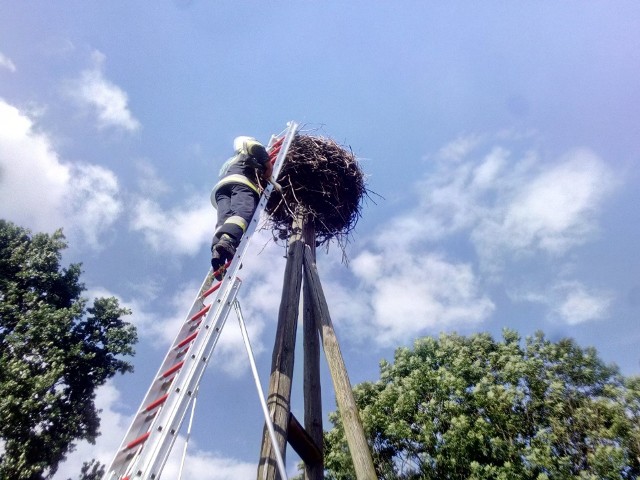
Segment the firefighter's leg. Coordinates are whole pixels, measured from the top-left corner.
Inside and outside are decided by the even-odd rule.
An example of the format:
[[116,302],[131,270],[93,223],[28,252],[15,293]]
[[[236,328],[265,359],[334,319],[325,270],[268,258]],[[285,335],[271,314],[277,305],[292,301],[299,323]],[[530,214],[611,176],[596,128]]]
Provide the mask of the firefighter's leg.
[[243,234],[246,230],[257,205],[258,197],[252,189],[241,184],[234,184],[229,187],[230,192],[222,192],[225,193],[230,193],[229,208],[223,222],[217,229],[215,235],[218,239],[213,248],[214,257],[218,257],[222,259],[222,263],[224,263],[232,258]]
[[216,249],[216,246],[219,242],[222,235],[220,229],[224,224],[227,218],[231,217],[233,213],[231,209],[231,185],[221,187],[216,193],[217,215],[216,231],[213,236],[211,246],[211,254],[212,252],[211,264],[214,272],[220,268],[225,262],[223,253],[220,249]]
[[248,225],[252,218],[256,208],[259,199],[257,194],[250,188],[245,185],[237,184],[232,187],[231,198],[231,209],[238,222],[244,224],[240,238],[244,233]]
[[242,184],[234,184],[230,186],[230,202],[229,215],[226,216],[223,223],[217,228],[216,235],[220,238],[225,234],[229,235],[233,240],[236,247],[247,228],[257,205],[258,198],[254,191]]

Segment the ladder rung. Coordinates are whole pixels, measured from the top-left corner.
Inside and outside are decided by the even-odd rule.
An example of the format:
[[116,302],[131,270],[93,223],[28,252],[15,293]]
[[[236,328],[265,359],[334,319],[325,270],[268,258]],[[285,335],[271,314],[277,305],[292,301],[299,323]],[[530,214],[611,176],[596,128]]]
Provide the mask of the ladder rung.
[[167,393],[153,402],[148,405],[145,409],[145,412],[148,412],[154,409],[160,405],[165,402],[168,397],[168,393]]
[[181,361],[166,371],[160,376],[164,378],[168,377],[177,371],[183,366],[184,362],[185,361]]
[[277,157],[277,155],[281,149],[281,144],[280,144],[272,150],[269,154],[270,157]]
[[211,306],[212,305],[207,305],[201,310],[189,319],[190,322],[198,319],[205,315],[209,310]]
[[176,360],[182,357],[188,353],[189,349],[190,348],[184,348],[180,350],[179,350],[176,355]]
[[223,282],[219,282],[204,292],[201,296],[201,298],[205,298],[212,293],[219,289],[222,283]]
[[272,146],[272,149],[269,154],[272,155],[274,154],[275,149],[280,149],[284,141],[285,137],[283,136],[277,139]]
[[193,340],[197,335],[198,333],[198,331],[195,332],[187,337],[179,343],[178,344],[175,348],[175,349],[179,349],[183,347]]
[[151,432],[150,431],[146,433],[137,438],[128,444],[126,445],[125,449],[127,450],[131,449],[144,442],[149,436]]
[[269,151],[269,156],[271,160],[271,164],[272,163],[276,160],[277,156],[281,149],[284,139],[284,137],[281,137],[274,143],[270,152]]
[[277,158],[277,154],[279,153],[280,149],[279,147],[278,149],[274,151],[274,156],[270,157],[270,161],[272,165],[274,164]]

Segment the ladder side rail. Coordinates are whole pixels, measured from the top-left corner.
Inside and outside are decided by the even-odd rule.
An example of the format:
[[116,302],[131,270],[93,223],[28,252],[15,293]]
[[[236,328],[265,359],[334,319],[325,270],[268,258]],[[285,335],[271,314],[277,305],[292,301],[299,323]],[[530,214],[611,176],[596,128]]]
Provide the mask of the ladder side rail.
[[[204,305],[202,297],[203,293],[209,289],[212,282],[211,271],[206,277],[183,325],[167,354],[159,371],[141,405],[132,424],[104,478],[120,478],[126,473],[131,472],[134,465],[143,465],[154,456],[150,452],[155,452],[162,443],[166,441],[164,435],[153,435],[153,431],[163,430],[162,422],[173,419],[180,412],[177,431],[182,423],[189,401],[184,402],[183,396],[170,395],[159,409],[152,415],[151,424],[145,432],[145,424],[149,423],[149,415],[144,416],[145,407],[162,391],[163,384],[158,381],[169,366],[175,363],[176,346],[186,338],[185,332],[191,333],[190,319],[199,312]],[[224,308],[223,298],[227,298],[237,282],[227,282],[235,278],[250,239],[255,229],[274,186],[269,183],[260,198],[258,206],[223,280],[200,328],[207,323],[214,312],[216,320],[206,335],[196,335],[190,346],[187,358],[199,358],[207,348],[212,352],[228,314],[224,315],[223,321],[219,322],[219,308],[215,308],[215,303]],[[298,125],[294,122],[289,122],[287,128],[279,135],[271,138],[270,147],[274,145],[274,140],[282,138],[273,168],[273,179],[277,177],[295,136]],[[184,364],[172,378],[168,387],[169,391],[180,391],[184,384],[193,383],[193,370],[185,369]],[[145,439],[134,449],[125,448],[133,441],[142,436],[147,435],[154,438]],[[204,367],[195,381],[199,383]],[[172,440],[167,451],[167,454],[173,444]],[[179,404],[185,403],[184,410]],[[131,459],[126,464],[121,461]],[[206,355],[208,364],[209,351]],[[215,331],[216,335],[210,335]]]
[[[254,214],[245,234],[242,239],[232,262],[219,290],[221,293],[215,301],[216,305],[212,306],[207,315],[207,323],[212,315],[215,319],[212,325],[206,324],[207,331],[197,336],[191,346],[190,356],[209,358],[214,347],[217,342],[219,335],[212,335],[212,333],[219,333],[223,326],[226,316],[221,321],[216,310],[227,307],[226,302],[229,288],[233,289],[235,285],[236,273],[242,261],[250,240],[254,232],[261,214],[265,206],[273,186],[269,184],[269,190],[261,196],[260,203]],[[297,124],[290,122],[274,164],[274,171],[282,165],[295,135]],[[184,367],[179,374],[180,380],[175,381],[171,388],[182,388],[183,378],[192,381],[193,368],[190,370]],[[235,280],[232,284],[226,283],[230,280]],[[161,412],[160,416],[165,417]]]
[[191,408],[188,426],[187,429],[184,448],[182,453],[178,475],[177,480],[182,480],[182,476],[187,453],[188,446],[191,435],[193,420],[195,416],[195,412],[197,400],[198,390],[197,388],[196,391],[191,402]]
[[162,374],[175,364],[180,352],[176,352],[176,347],[185,337],[185,331],[189,332],[192,326],[190,320],[201,309],[202,299],[202,293],[209,289],[213,279],[210,271],[206,276],[186,318],[163,360],[157,373],[134,416],[134,418],[106,472],[110,474],[109,478],[119,478],[125,473],[122,468],[127,465],[117,465],[133,454],[126,447],[129,443],[140,437],[151,427],[147,424],[154,422],[149,416],[155,416],[156,412],[145,412],[146,408],[153,400],[157,399],[165,388],[170,389],[172,385],[166,385],[174,382],[175,376],[162,381]]
[[270,143],[272,143],[275,138],[284,138],[277,158],[274,163],[272,177],[277,180],[281,168],[284,163],[285,158],[298,130],[299,126],[296,122],[291,121],[287,123],[287,128],[277,135],[273,137]]
[[[216,309],[215,320],[208,331],[203,335],[198,335],[191,347],[190,358],[200,358],[204,360],[203,364],[197,363],[189,369],[183,368],[179,374],[181,378],[172,385],[173,390],[182,388],[182,377],[191,385],[198,385],[214,349],[225,321],[228,314],[227,291],[229,279],[234,281],[230,288],[234,287],[237,273],[242,262],[246,250],[266,205],[273,188],[273,184],[268,184],[260,198],[258,205],[243,237],[230,264],[220,287],[221,295],[214,301],[219,303],[218,308],[212,307],[208,313],[207,320]],[[279,172],[297,131],[297,123],[289,122],[274,163],[274,179]],[[175,425],[175,430],[179,430],[186,409],[186,405],[178,405],[176,411],[165,406],[156,421],[155,428],[161,427],[165,416],[171,418],[179,412],[179,423]],[[166,459],[158,458],[154,463],[164,466]],[[221,307],[224,311],[223,318],[219,317],[217,311]],[[165,448],[161,446],[159,458],[164,456]],[[166,450],[167,457],[174,440],[175,436]],[[212,335],[213,331],[217,335]]]
[[213,348],[206,352],[207,343],[216,344],[241,284],[241,280],[235,277],[230,289],[226,289],[214,314],[211,311],[203,327],[203,335],[199,335],[200,344],[194,344],[194,350],[185,361],[185,365],[180,373],[182,377],[173,388],[175,394],[171,396],[170,400],[160,413],[155,429],[157,433],[157,439],[154,443],[154,447],[142,452],[141,457],[135,462],[141,466],[135,470],[141,471],[141,479],[159,478],[181,426],[193,395],[209,362]]
[[[189,369],[183,368],[179,375],[185,378],[187,392],[198,386],[202,376],[211,356],[227,317],[230,306],[227,293],[227,280],[233,280],[232,289],[238,281],[236,276],[250,241],[266,205],[273,188],[273,184],[267,184],[245,233],[242,238],[220,288],[221,294],[215,301],[221,303],[216,309],[221,309],[222,314],[215,313],[215,319],[209,330],[197,337],[191,347],[192,352],[190,358],[200,358],[203,362],[196,362]],[[274,179],[279,172],[295,136],[297,124],[293,122],[289,122],[274,163]],[[176,400],[177,405],[175,410],[165,407],[157,420],[158,426],[162,428],[161,420],[166,416],[178,422],[173,422],[172,430],[178,432],[189,402]],[[169,441],[164,443],[161,447],[153,462],[154,474],[156,468],[162,469],[175,439],[175,434]],[[181,381],[176,381],[175,390],[182,388]],[[211,308],[207,316],[207,320],[213,312],[214,308]],[[273,137],[270,143],[273,145]]]

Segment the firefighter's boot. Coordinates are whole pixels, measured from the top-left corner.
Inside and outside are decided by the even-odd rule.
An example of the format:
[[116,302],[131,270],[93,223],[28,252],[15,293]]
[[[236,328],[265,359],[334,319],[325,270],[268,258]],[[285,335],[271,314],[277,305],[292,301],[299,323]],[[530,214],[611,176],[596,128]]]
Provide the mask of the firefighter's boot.
[[222,280],[224,273],[224,265],[234,257],[236,249],[236,243],[233,237],[227,234],[223,234],[215,245],[212,246],[212,258],[211,262],[214,273],[214,277],[217,280]]

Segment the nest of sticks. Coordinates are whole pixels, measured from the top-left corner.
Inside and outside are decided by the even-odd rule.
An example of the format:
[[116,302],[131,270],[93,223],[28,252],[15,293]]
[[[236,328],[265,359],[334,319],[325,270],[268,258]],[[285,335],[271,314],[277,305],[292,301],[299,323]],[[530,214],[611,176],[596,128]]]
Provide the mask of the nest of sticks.
[[293,218],[300,213],[306,216],[307,221],[312,221],[315,228],[316,245],[320,246],[335,238],[343,250],[361,214],[361,207],[363,199],[367,193],[364,176],[356,157],[350,149],[339,145],[331,139],[323,137],[298,134],[292,143],[278,178],[282,191],[273,190],[266,207],[269,217],[267,228],[271,229],[276,241],[288,239],[292,233]]

